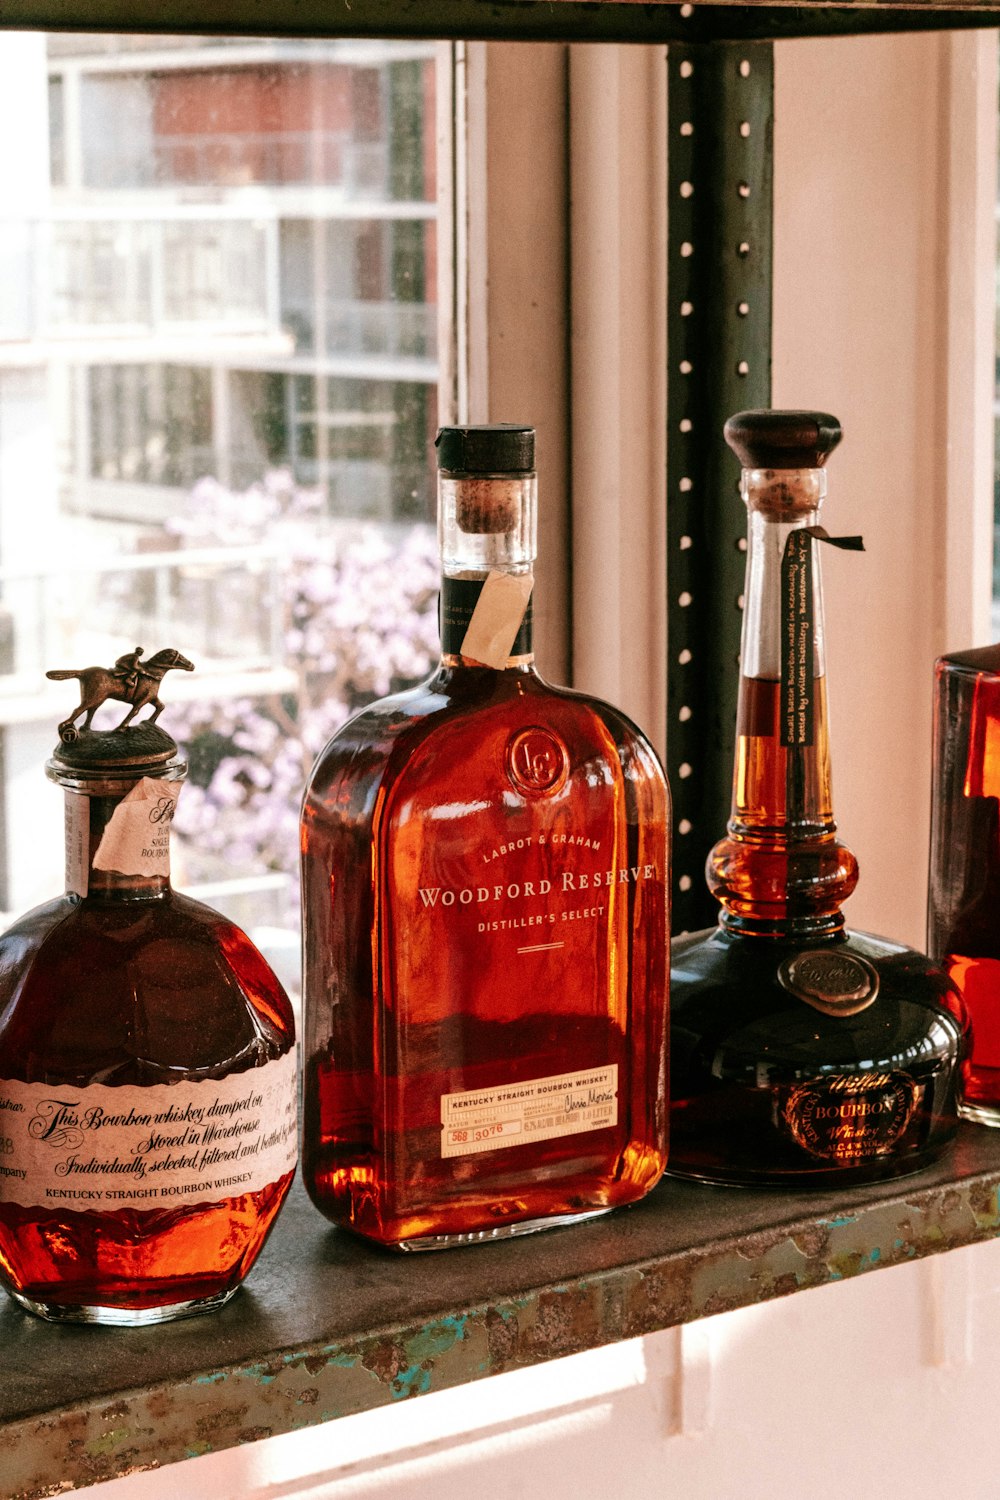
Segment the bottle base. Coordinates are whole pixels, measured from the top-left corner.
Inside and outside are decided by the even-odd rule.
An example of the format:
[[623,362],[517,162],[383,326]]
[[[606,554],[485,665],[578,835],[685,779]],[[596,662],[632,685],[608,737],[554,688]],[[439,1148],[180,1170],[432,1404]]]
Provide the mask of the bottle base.
[[[666,1176],[716,1187],[766,1191],[797,1192],[823,1191],[829,1188],[846,1188],[912,1176],[926,1169],[938,1159],[949,1142],[945,1141],[931,1151],[902,1160],[889,1157],[875,1163],[824,1171],[750,1174],[737,1171],[729,1173],[724,1168],[668,1165]],[[986,1123],[1000,1124],[1000,1117]]]
[[392,1244],[385,1247],[403,1253],[440,1250],[493,1242],[584,1222],[611,1212],[610,1206],[578,1212],[513,1222],[484,1229],[459,1233],[419,1236]]
[[1000,1128],[1000,1104],[989,1104],[967,1100],[963,1100],[959,1106],[959,1114],[961,1118],[986,1126],[994,1128]]
[[239,1288],[238,1285],[211,1296],[191,1299],[175,1303],[142,1308],[132,1308],[93,1304],[54,1303],[37,1300],[8,1287],[8,1293],[21,1307],[46,1320],[54,1322],[126,1327],[142,1327],[214,1311],[226,1304]]

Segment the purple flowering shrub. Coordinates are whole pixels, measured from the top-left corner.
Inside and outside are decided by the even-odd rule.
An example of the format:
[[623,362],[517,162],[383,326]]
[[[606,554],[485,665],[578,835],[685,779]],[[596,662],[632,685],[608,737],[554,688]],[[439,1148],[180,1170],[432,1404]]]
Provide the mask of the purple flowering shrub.
[[[297,678],[293,692],[173,705],[169,729],[189,753],[189,783],[178,804],[175,822],[187,882],[268,871],[289,875],[286,921],[297,922],[298,814],[303,789],[317,755],[332,735],[361,705],[425,677],[437,657],[436,601],[439,569],[435,536],[429,525],[393,528],[357,523],[332,524],[323,517],[321,496],[295,486],[289,476],[279,473],[238,494],[209,479],[194,488],[188,509],[170,524],[184,546],[250,545],[263,542],[278,549],[285,661]],[[247,589],[259,586],[248,573]]]

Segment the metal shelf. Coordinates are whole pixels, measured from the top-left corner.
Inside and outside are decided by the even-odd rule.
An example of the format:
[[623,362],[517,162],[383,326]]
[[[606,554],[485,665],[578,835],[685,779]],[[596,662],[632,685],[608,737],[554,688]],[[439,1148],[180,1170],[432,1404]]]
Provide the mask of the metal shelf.
[[880,0],[876,5],[854,1],[829,5],[762,4],[731,5],[722,0],[700,0],[694,7],[665,0],[476,0],[286,0],[263,0],[249,8],[238,0],[150,0],[5,0],[0,16],[0,28],[276,36],[436,38],[651,42],[756,39],[1000,25],[1000,0],[954,5],[936,0]]
[[966,1125],[945,1160],[916,1177],[828,1196],[726,1190],[667,1180],[638,1206],[573,1228],[437,1255],[399,1256],[383,1253],[328,1226],[297,1185],[262,1257],[243,1290],[221,1313],[141,1330],[64,1327],[39,1322],[6,1299],[0,1313],[0,1497],[27,1500],[248,1442],[481,1378],[992,1238],[1000,1232],[1000,1133]]

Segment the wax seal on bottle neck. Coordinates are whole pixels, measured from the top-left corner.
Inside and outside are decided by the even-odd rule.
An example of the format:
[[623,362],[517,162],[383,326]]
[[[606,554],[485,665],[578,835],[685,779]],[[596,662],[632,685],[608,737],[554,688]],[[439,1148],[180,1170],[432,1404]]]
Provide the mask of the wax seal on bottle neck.
[[[158,652],[143,662],[141,646],[119,657],[112,669],[98,666],[48,671],[45,676],[54,680],[76,679],[79,684],[80,703],[58,727],[60,740],[45,768],[52,779],[62,780],[67,774],[76,779],[120,777],[176,776],[186,769],[174,740],[155,722],[163,706],[158,697],[160,682],[170,669],[194,670],[191,662],[172,647]],[[125,718],[112,730],[96,730],[91,727],[96,710],[109,700],[129,705]],[[139,723],[133,722],[138,711],[151,704],[153,714]]]
[[763,410],[742,411],[727,419],[724,430],[725,440],[739,459],[743,468],[757,470],[821,468],[841,440],[842,430],[837,418],[828,413],[813,411]]

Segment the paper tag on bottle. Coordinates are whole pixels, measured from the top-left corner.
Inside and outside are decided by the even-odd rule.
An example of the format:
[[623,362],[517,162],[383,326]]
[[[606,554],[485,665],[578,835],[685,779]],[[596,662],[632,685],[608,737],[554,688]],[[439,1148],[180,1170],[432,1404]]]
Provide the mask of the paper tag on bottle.
[[89,888],[89,868],[90,808],[89,797],[66,789],[64,820],[65,844],[65,881],[67,893],[85,897]]
[[169,876],[170,828],[181,784],[144,776],[116,807],[104,831],[93,860],[94,869],[141,876]]
[[813,580],[812,543],[815,539],[846,550],[865,550],[861,536],[832,537],[822,526],[813,525],[794,529],[788,535],[783,552],[780,573],[781,616],[780,627],[780,692],[779,709],[780,743],[783,747],[811,746],[814,742],[814,670],[815,606]]
[[446,1158],[500,1149],[615,1126],[618,1118],[618,1065],[613,1065],[478,1090],[441,1095],[442,1144],[441,1155]]
[[533,587],[533,574],[513,574],[491,571],[482,588],[461,646],[461,655],[496,669],[503,669],[506,665],[526,611]]
[[294,1169],[297,1157],[297,1084],[295,1047],[280,1058],[224,1078],[138,1086],[68,1086],[0,1080],[0,1202],[29,1207],[108,1211],[216,1202],[263,1190]]

